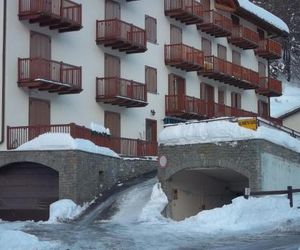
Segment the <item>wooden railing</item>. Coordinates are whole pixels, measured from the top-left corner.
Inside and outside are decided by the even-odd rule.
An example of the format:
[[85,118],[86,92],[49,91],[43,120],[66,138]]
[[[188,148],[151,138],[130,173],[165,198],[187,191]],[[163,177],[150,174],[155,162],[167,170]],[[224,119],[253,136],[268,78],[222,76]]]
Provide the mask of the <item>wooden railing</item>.
[[204,11],[204,20],[203,24],[213,24],[231,33],[233,28],[232,21],[231,19],[227,17],[222,15],[214,10],[210,10],[208,11]]
[[121,138],[101,135],[85,127],[81,126],[71,123],[72,124],[49,125],[29,126],[11,127],[7,127],[7,150],[15,149],[21,145],[33,139],[42,134],[47,133],[68,133],[75,139],[77,138],[89,140],[98,146],[107,147],[111,149],[117,153],[122,155],[135,156],[153,156],[157,155],[157,142],[146,141],[142,140],[125,138]]
[[79,67],[61,62],[39,58],[18,58],[18,83],[20,84],[28,82],[39,81],[51,82],[56,83],[62,84],[76,89],[81,89],[82,81],[82,71],[81,67]]
[[239,80],[244,81],[248,83],[254,87],[252,88],[257,88],[259,83],[259,76],[258,72],[245,68],[242,66],[235,64],[214,56],[205,56],[204,63],[204,67],[203,72],[216,72],[219,74],[233,78],[233,80]]
[[81,26],[82,22],[82,7],[81,5],[69,0],[54,0],[50,1],[46,0],[19,0],[19,14],[20,18],[27,16],[40,14],[44,14],[49,16],[58,17],[62,18],[65,21],[69,22],[73,24],[77,24]]
[[259,37],[258,32],[256,32],[248,28],[241,25],[234,25],[232,29],[232,33],[231,38],[234,39],[244,39],[250,42],[258,45],[259,41]]
[[135,100],[139,100],[145,102],[147,102],[147,92],[146,85],[141,83],[130,80],[120,78],[116,77],[107,77],[105,78],[97,78],[96,81],[96,94],[97,98],[101,99],[102,98],[106,99],[107,98],[113,98],[117,96],[119,96],[129,98]]
[[264,39],[259,41],[259,46],[255,51],[256,54],[265,53],[269,53],[275,55],[279,58],[281,58],[282,50],[282,45],[278,42],[272,39]]
[[267,90],[278,94],[279,95],[283,94],[282,93],[282,84],[279,80],[268,77],[261,77],[260,79],[258,91],[261,90]]
[[146,47],[146,34],[145,30],[134,25],[120,20],[118,19],[111,19],[107,20],[100,20],[102,21],[97,20],[96,31],[96,41],[115,40],[117,39],[129,44],[144,47]]
[[204,55],[202,51],[181,43],[182,44],[175,44],[165,45],[165,63],[168,64],[176,63],[176,62],[180,63],[180,62],[189,64],[193,65],[197,65],[201,67],[204,65]]
[[165,0],[164,5],[165,13],[171,12],[175,11],[179,13],[180,11],[188,13],[195,16],[203,17],[203,5],[200,3],[194,0]]

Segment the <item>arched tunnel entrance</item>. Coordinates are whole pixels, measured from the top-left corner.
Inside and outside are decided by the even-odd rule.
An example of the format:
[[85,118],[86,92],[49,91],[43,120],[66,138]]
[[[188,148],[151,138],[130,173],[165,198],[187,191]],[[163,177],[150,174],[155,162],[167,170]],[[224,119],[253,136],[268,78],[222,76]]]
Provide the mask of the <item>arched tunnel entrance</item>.
[[0,168],[0,219],[11,221],[20,220],[48,220],[49,216],[49,205],[59,199],[59,176],[58,172],[46,166],[34,163],[24,162],[14,163]]
[[224,168],[199,168],[195,169],[187,169],[177,172],[167,180],[167,189],[170,202],[166,210],[168,216],[175,220],[181,220],[194,215],[203,210],[210,209],[223,206],[225,204],[229,204],[233,198],[242,195],[245,187],[249,187],[249,181],[247,177],[230,169]]

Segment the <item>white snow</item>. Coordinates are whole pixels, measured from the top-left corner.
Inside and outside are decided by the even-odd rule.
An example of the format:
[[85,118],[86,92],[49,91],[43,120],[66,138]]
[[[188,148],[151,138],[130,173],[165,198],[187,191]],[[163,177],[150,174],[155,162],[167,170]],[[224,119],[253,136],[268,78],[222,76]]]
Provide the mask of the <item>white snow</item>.
[[238,0],[240,7],[241,7],[246,10],[257,16],[270,24],[285,32],[290,33],[289,28],[285,22],[273,14],[266,10],[252,3],[248,0]]
[[211,121],[213,122],[194,123],[184,124],[180,124],[173,126],[166,127],[159,135],[159,143],[166,145],[179,145],[203,143],[234,142],[233,141],[253,139],[264,139],[273,143],[283,146],[292,150],[300,153],[300,144],[298,139],[292,137],[288,134],[284,132],[271,127],[269,127],[262,125],[258,127],[257,131],[252,130],[244,128],[240,126],[236,122],[224,121]]
[[110,149],[105,147],[101,147],[96,145],[92,142],[88,140],[80,139],[73,139],[70,134],[64,133],[47,133],[40,135],[36,138],[18,147],[16,150],[24,151],[35,150],[80,150],[93,153],[105,155],[119,158],[119,155]]
[[109,128],[105,128],[103,125],[93,122],[91,122],[90,127],[91,130],[99,133],[104,134],[110,135],[110,131]]
[[49,213],[50,213],[48,222],[46,223],[55,223],[59,222],[73,219],[77,217],[83,212],[86,210],[90,203],[87,203],[82,206],[75,204],[72,200],[68,199],[63,199],[55,202],[50,205],[50,209]]
[[283,80],[282,82],[283,92],[282,96],[273,98],[271,98],[271,116],[275,117],[279,117],[295,109],[300,107],[300,87],[295,84],[292,82],[290,83]]

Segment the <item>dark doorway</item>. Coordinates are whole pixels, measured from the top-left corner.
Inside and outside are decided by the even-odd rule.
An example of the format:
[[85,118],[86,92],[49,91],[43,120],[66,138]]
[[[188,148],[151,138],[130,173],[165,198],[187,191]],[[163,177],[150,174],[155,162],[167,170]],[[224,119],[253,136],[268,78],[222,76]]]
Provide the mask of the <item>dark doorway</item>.
[[156,142],[157,140],[157,122],[156,120],[146,119],[146,140],[149,141]]

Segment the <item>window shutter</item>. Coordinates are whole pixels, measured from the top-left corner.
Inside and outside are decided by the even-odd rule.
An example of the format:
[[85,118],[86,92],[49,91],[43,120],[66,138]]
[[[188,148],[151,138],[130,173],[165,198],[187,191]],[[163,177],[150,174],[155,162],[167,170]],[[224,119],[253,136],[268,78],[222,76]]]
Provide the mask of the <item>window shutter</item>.
[[241,94],[239,93],[236,94],[237,100],[237,108],[241,109]]
[[231,107],[236,107],[235,94],[233,91],[231,94]]
[[157,43],[157,22],[155,18],[149,16],[145,16],[145,28],[147,37],[147,41],[154,43]]
[[157,70],[158,69],[147,66],[145,66],[145,83],[147,87],[147,91],[151,93],[157,93]]

